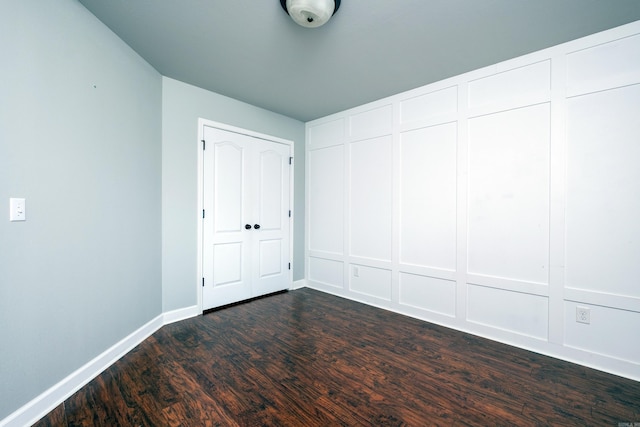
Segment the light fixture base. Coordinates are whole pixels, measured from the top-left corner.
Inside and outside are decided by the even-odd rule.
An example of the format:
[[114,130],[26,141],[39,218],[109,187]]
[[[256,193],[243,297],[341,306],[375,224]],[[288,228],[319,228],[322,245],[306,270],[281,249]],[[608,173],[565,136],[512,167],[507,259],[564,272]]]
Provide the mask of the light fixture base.
[[280,0],[281,5],[285,12],[290,15],[293,20],[300,25],[309,28],[315,28],[323,25],[333,16],[340,6],[340,0]]

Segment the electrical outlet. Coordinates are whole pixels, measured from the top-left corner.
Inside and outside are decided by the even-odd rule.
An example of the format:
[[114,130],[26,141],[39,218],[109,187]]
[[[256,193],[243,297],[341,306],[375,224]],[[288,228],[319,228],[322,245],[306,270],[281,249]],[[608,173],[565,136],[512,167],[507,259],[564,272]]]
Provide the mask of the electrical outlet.
[[590,324],[590,309],[585,307],[576,307],[576,322],[587,324]]

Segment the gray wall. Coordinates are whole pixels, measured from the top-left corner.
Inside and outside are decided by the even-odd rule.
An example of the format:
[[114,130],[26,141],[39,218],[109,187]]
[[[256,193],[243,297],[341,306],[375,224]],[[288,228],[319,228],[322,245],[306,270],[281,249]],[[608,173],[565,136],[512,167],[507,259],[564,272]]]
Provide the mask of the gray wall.
[[294,246],[293,267],[294,281],[304,278],[304,123],[257,107],[165,77],[163,77],[162,150],[162,262],[163,310],[169,311],[195,305],[197,301],[197,199],[198,118],[203,118],[294,141],[295,168],[294,173]]
[[[44,1],[3,1],[0,16],[0,239],[0,416],[1,420],[161,313],[161,76],[75,0]],[[26,197],[27,222],[10,223],[8,218],[9,197]]]

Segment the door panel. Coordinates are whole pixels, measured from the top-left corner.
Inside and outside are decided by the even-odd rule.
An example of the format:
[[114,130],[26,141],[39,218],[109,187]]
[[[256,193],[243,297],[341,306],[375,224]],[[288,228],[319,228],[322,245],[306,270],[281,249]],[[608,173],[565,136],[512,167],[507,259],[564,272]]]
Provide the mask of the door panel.
[[203,218],[204,245],[203,252],[203,274],[205,278],[205,285],[203,289],[203,305],[205,309],[227,304],[251,297],[251,269],[246,260],[252,250],[249,236],[244,227],[244,219],[248,216],[247,207],[251,190],[247,184],[246,170],[247,154],[246,142],[235,138],[235,134],[205,127],[205,140],[209,140],[209,147],[204,154],[204,208],[209,214]]
[[282,207],[283,193],[283,175],[285,172],[283,169],[283,163],[288,157],[287,153],[282,154],[272,150],[259,153],[260,172],[259,191],[259,201],[260,205],[259,212],[260,224],[262,230],[279,230],[282,228],[283,215]]
[[283,284],[289,282],[289,228],[290,220],[288,216],[289,208],[289,147],[282,144],[268,143],[264,140],[257,157],[259,166],[259,183],[257,187],[258,215],[261,227],[255,235],[254,258],[257,264],[254,290],[258,296],[284,289]]
[[290,287],[289,260],[289,189],[290,181],[289,160],[290,146],[215,128],[205,126],[204,133],[206,148],[204,155],[204,196],[203,205],[206,213],[203,219],[203,309],[209,309],[284,289]]
[[282,261],[281,256],[282,250],[282,243],[280,239],[276,240],[263,240],[259,242],[259,279],[282,274]]
[[214,175],[212,186],[214,201],[214,223],[216,232],[241,232],[243,213],[243,197],[245,190],[243,171],[244,159],[244,148],[236,144],[222,140],[222,142],[216,142],[213,148],[215,164],[213,169]]
[[222,243],[214,244],[213,251],[213,282],[213,286],[216,287],[227,285],[236,285],[241,283],[243,278],[242,269],[242,261],[243,245],[241,241],[238,243]]

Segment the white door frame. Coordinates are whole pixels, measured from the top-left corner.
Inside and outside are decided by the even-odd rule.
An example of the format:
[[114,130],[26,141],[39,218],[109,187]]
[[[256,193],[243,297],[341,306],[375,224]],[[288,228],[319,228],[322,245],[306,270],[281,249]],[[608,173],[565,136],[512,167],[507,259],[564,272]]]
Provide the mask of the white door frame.
[[[252,137],[269,141],[288,145],[290,149],[290,156],[294,158],[294,142],[289,140],[213,121],[201,118],[198,118],[198,131],[197,150],[198,154],[197,177],[197,209],[196,213],[197,217],[197,277],[196,283],[197,295],[197,309],[200,314],[203,312],[203,299],[202,295],[203,291],[202,280],[203,276],[203,245],[204,243],[202,214],[204,207],[204,152],[203,148],[204,130],[205,127],[211,127]],[[292,268],[289,271],[289,290],[293,285],[293,235],[294,225],[293,220],[294,174],[293,167],[289,168],[290,178],[289,206],[291,207],[292,212],[290,220],[289,237],[289,254]]]

